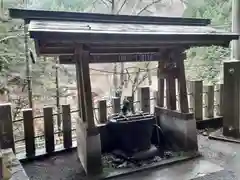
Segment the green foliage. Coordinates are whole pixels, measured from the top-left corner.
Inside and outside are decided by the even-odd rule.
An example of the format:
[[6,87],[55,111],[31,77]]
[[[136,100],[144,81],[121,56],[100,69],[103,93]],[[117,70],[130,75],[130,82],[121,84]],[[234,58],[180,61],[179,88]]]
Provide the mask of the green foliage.
[[[214,47],[209,47],[207,48],[193,48],[187,52],[188,58],[186,62],[186,67],[187,75],[188,79],[202,79],[206,81],[204,82],[211,83],[219,82],[220,72],[222,65],[223,60],[229,58],[230,54],[230,48]],[[204,18],[211,19],[211,26],[227,30],[231,30],[231,10],[232,12],[231,0],[197,0],[199,1],[191,0],[187,0],[187,7],[184,13],[184,17]]]

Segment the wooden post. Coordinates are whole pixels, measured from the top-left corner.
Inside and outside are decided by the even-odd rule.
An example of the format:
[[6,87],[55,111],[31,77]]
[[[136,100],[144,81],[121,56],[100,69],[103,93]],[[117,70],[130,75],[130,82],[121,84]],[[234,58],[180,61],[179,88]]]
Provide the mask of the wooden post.
[[158,91],[154,91],[153,93],[154,99],[154,106],[157,106],[158,104],[159,97],[158,96]]
[[98,108],[99,117],[98,118],[100,123],[106,123],[107,119],[107,105],[106,100],[101,100],[98,102],[98,106],[99,110]]
[[121,113],[120,112],[120,108],[121,110],[120,105],[121,107],[120,102],[120,98],[118,97],[113,97],[112,100],[112,106],[113,114]]
[[194,105],[193,90],[193,83],[191,81],[187,81],[187,85],[188,97],[189,107],[189,111],[192,112],[194,111]]
[[202,103],[203,99],[202,97],[203,87],[203,82],[201,81],[192,81],[193,97],[194,105],[193,105],[195,117],[196,120],[202,120],[203,118],[203,101]]
[[208,85],[210,86],[204,86],[205,98],[204,97],[205,103],[205,107],[206,105],[205,112],[205,116],[206,118],[210,118],[214,117],[214,86],[212,85]]
[[86,121],[85,112],[84,100],[83,98],[84,94],[84,90],[82,86],[83,82],[82,75],[80,67],[81,66],[78,60],[76,59],[79,59],[79,54],[75,54],[76,68],[76,74],[77,84],[78,104],[79,112],[79,116],[84,123]]
[[164,107],[164,100],[165,98],[164,99],[165,85],[165,79],[161,77],[161,74],[164,68],[164,62],[158,62],[158,94],[157,105],[160,107]]
[[166,80],[166,94],[167,104],[167,108],[171,110],[176,110],[176,89],[175,78],[171,77],[168,77]]
[[132,96],[128,96],[125,98],[129,101],[130,105],[130,112],[131,110],[133,114],[135,110],[134,107],[134,102],[132,101],[134,101]]
[[43,111],[44,117],[44,129],[45,139],[46,153],[47,153],[51,154],[55,149],[54,134],[53,117],[53,108],[51,107],[44,107]]
[[33,114],[32,109],[24,109],[23,112],[23,120],[24,130],[26,150],[26,156],[29,157],[34,157],[35,155],[35,140],[34,125]]
[[[237,33],[235,34],[239,34],[240,32],[240,1],[238,0],[232,0],[232,32]],[[240,40],[233,40],[232,43],[232,52],[231,50],[232,59],[235,59],[240,60],[240,50],[239,52],[240,44]]]
[[150,91],[149,87],[141,87],[140,89],[139,87],[140,106],[140,111],[147,112],[145,113],[150,113]]
[[7,104],[0,104],[0,139],[0,147],[3,149],[11,148],[15,153],[15,146],[13,134],[12,114],[11,105],[10,103],[5,103]]
[[188,113],[189,111],[188,100],[187,96],[186,81],[185,73],[184,62],[185,57],[186,59],[186,54],[182,51],[180,50],[176,52],[175,56],[177,67],[178,71],[179,70],[177,78],[178,82],[178,86],[179,98],[180,111],[183,113]]
[[217,84],[216,87],[216,97],[215,95],[216,99],[216,105],[217,103],[216,114],[218,116],[223,116],[223,84]]
[[[82,143],[78,143],[78,154],[83,166],[83,167],[88,175],[93,175],[93,176],[102,172],[101,151],[101,144],[100,135],[97,128],[96,127],[94,119],[93,112],[92,95],[90,77],[89,66],[89,62],[90,56],[89,52],[83,51],[82,47],[77,47],[75,52],[76,56],[77,65],[79,70],[78,79],[81,79],[80,84],[80,88],[84,89],[81,95],[81,99],[83,99],[82,104],[85,108],[85,109],[82,113],[84,114],[85,118],[85,123],[84,124],[79,122],[79,126],[78,131],[81,131],[77,137],[82,139],[77,141],[81,142]],[[82,134],[85,137],[81,137]],[[80,127],[80,126],[84,126],[85,127]]]
[[226,136],[230,136],[235,138],[239,138],[240,136],[239,128],[240,122],[240,110],[239,112],[240,106],[240,61],[238,60],[230,60],[232,61],[224,62],[224,97],[223,101],[224,106],[223,119],[223,134]]
[[72,125],[71,118],[70,105],[62,105],[62,116],[63,128],[62,126],[63,132],[64,148],[67,149],[72,147]]

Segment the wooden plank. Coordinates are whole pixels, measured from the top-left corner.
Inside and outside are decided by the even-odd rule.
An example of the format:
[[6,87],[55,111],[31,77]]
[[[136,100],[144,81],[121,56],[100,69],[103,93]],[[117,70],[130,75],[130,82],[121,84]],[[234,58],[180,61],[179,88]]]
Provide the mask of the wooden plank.
[[224,62],[224,95],[223,100],[224,104],[223,121],[223,134],[226,136],[230,136],[235,138],[239,138],[240,136],[239,128],[240,122],[240,110],[239,112],[240,106],[240,100],[239,102],[240,96],[240,61],[236,60],[232,60],[230,61]]
[[193,111],[195,115],[195,119],[198,120],[202,120],[203,118],[203,101],[202,103],[203,99],[202,97],[203,87],[203,82],[201,81],[192,81],[191,84],[192,82],[193,94],[193,109],[194,109]]
[[55,148],[54,134],[53,117],[53,108],[51,107],[45,107],[43,108],[44,120],[44,130],[45,140],[46,152],[50,154],[53,152],[54,152]]
[[15,153],[15,146],[13,134],[12,113],[11,104],[9,103],[5,103],[7,104],[0,104],[0,139],[0,147],[3,149],[11,148]]
[[176,87],[175,80],[174,78],[169,76],[166,80],[166,94],[167,108],[171,110],[176,110]]
[[23,120],[24,130],[25,140],[26,156],[29,157],[35,156],[35,149],[36,151],[35,144],[35,140],[34,125],[33,114],[32,109],[24,109],[23,112]]
[[72,125],[70,109],[70,105],[62,105],[62,114],[63,128],[62,126],[63,130],[63,136],[64,144],[64,148],[67,149],[72,147]]
[[216,99],[216,106],[217,104],[216,109],[216,115],[219,116],[223,116],[223,91],[224,93],[223,88],[224,87],[223,84],[217,84],[216,87],[216,97],[215,95]]
[[205,102],[205,106],[206,106],[205,110],[204,117],[209,118],[215,117],[214,116],[214,86],[212,85],[207,85],[209,86],[204,86],[205,98],[204,97]]
[[121,104],[120,106],[121,101],[120,103],[120,98],[118,97],[112,97],[112,113],[115,114],[120,113],[120,112],[121,107],[120,109]]
[[161,107],[164,107],[164,98],[165,84],[165,80],[162,78],[160,76],[161,73],[163,68],[165,68],[162,66],[164,66],[163,62],[158,62],[158,98],[157,105]]
[[98,106],[99,110],[98,108],[99,117],[97,118],[99,118],[99,122],[102,123],[106,123],[107,121],[107,104],[106,100],[101,100],[98,102]]
[[142,111],[146,113],[150,113],[150,88],[148,87],[141,87],[140,89],[139,87],[140,106],[140,111]]

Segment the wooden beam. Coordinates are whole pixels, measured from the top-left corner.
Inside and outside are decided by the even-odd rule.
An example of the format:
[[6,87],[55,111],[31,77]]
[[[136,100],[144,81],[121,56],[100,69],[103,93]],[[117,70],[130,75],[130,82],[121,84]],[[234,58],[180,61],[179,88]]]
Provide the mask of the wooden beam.
[[[153,52],[149,53],[133,53],[118,55],[120,54],[91,54],[89,58],[89,63],[106,63],[123,62],[138,62],[155,61],[159,61],[160,57],[161,59],[161,54],[156,52]],[[70,56],[66,55],[64,56],[60,56],[59,59],[60,64],[75,64],[75,61],[73,57],[74,56]]]

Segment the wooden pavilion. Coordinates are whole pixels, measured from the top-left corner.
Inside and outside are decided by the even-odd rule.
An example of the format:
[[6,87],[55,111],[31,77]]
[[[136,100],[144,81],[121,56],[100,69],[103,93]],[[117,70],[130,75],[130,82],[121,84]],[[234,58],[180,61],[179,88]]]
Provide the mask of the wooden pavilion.
[[[17,9],[10,9],[10,16],[13,18],[20,18],[25,20],[29,25],[29,32],[30,36],[35,42],[36,51],[38,55],[49,56],[59,56],[61,64],[75,64],[77,77],[80,117],[77,123],[78,154],[85,171],[89,174],[96,174],[101,173],[102,169],[101,164],[101,141],[97,126],[94,121],[93,114],[92,98],[89,71],[89,63],[96,63],[133,62],[140,61],[155,61],[159,62],[158,81],[158,104],[155,109],[155,113],[158,120],[159,124],[166,132],[170,132],[176,135],[185,150],[197,150],[196,120],[194,118],[193,114],[189,113],[186,88],[186,83],[184,67],[185,51],[191,47],[204,46],[210,46],[214,45],[228,47],[231,40],[238,39],[238,35],[221,31],[208,26],[211,20],[202,19],[180,18],[115,15],[83,13],[57,12]],[[176,111],[176,92],[175,79],[178,80],[180,103],[180,111]],[[163,108],[163,99],[165,86],[166,84],[167,108]]]

